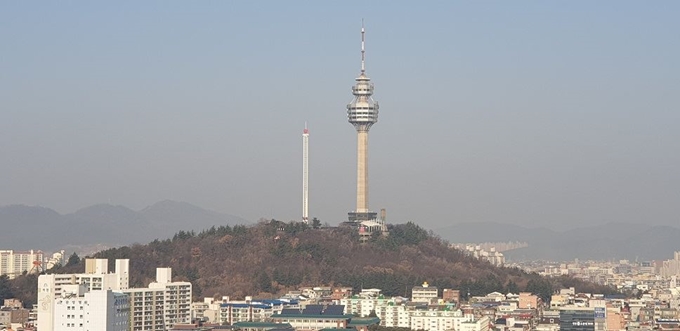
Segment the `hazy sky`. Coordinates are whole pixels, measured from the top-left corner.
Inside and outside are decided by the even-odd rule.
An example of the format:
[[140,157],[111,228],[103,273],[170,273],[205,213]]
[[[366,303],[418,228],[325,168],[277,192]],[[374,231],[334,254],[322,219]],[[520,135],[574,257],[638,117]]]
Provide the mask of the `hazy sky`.
[[351,87],[359,72],[360,20],[365,18],[367,31],[367,72],[375,84],[374,98],[380,102],[380,120],[370,131],[370,208],[387,208],[389,222],[414,220],[431,229],[459,222],[488,221],[559,228],[616,221],[677,225],[680,212],[680,1],[461,2],[239,1],[3,2],[0,8],[0,205],[16,204],[41,205],[65,213],[96,203],[121,204],[137,210],[162,199],[174,199],[254,220],[261,217],[294,220],[301,216],[301,133],[306,120],[310,129],[310,214],[334,225],[346,219],[346,212],[355,208],[356,133],[346,119],[346,104],[352,100]]

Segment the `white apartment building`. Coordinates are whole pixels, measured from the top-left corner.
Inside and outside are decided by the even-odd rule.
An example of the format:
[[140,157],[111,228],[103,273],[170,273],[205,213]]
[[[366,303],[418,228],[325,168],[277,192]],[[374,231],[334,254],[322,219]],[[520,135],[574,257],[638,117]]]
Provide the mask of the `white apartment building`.
[[130,296],[130,330],[135,331],[163,331],[171,328],[176,324],[191,323],[191,309],[192,287],[191,283],[187,282],[172,282],[172,268],[157,268],[156,277],[156,281],[151,283],[148,288],[137,288],[127,289],[123,291]]
[[383,306],[379,306],[375,309],[377,318],[380,318],[380,325],[387,327],[399,327],[410,328],[410,315],[405,305],[391,305],[390,304]]
[[416,286],[412,288],[412,292],[411,301],[416,302],[429,303],[436,302],[438,298],[438,291],[437,287],[431,286],[425,281],[421,286]]
[[130,330],[136,331],[147,330],[153,330],[162,331],[166,330],[165,324],[164,305],[165,298],[163,289],[135,288],[123,291],[129,296],[130,304]]
[[380,320],[381,326],[388,327],[396,327],[409,328],[413,330],[440,331],[450,330],[463,331],[489,331],[489,317],[483,317],[476,320],[472,314],[465,314],[460,310],[428,310],[416,309],[403,305],[390,305],[381,306],[376,309],[376,315]]
[[24,272],[28,272],[32,270],[34,266],[34,262],[38,262],[42,264],[44,257],[43,252],[39,250],[35,251],[34,250],[26,251],[0,250],[0,275],[6,274],[11,279],[12,279],[20,275]]
[[490,320],[488,316],[484,316],[480,318],[475,320],[464,321],[460,323],[459,328],[456,329],[456,331],[490,331]]
[[129,303],[128,296],[121,292],[116,292],[109,290],[104,290],[88,291],[84,284],[64,285],[61,296],[54,301],[54,327],[56,330],[91,331],[128,331],[129,325]]
[[204,298],[203,302],[193,302],[191,305],[192,317],[209,322],[232,325],[239,322],[267,322],[272,315],[281,313],[284,308],[293,309],[300,309],[299,302],[284,299],[278,300],[253,300],[251,296],[246,296],[245,300],[233,301],[227,296],[223,296],[221,300],[214,300],[214,298]]
[[224,324],[226,323],[232,325],[239,322],[265,322],[272,315],[279,312],[274,311],[273,307],[271,306],[259,303],[225,303],[220,305],[219,318],[219,323]]
[[339,300],[339,304],[346,306],[344,312],[346,314],[356,314],[362,317],[367,317],[373,312],[377,312],[379,307],[390,305],[396,305],[396,299],[392,298],[386,298],[381,295],[375,297],[368,297],[354,296],[350,298],[344,298]]
[[44,270],[48,270],[56,266],[57,265],[62,265],[64,264],[65,252],[66,251],[62,250],[61,251],[53,253],[51,257],[45,259],[44,268]]
[[204,298],[204,301],[200,302],[191,302],[191,320],[195,320],[208,321],[208,318],[205,313],[209,310],[211,305],[214,301],[214,298]]
[[38,307],[37,320],[37,326],[40,331],[54,331],[54,318],[55,300],[62,296],[64,289],[70,287],[67,285],[76,285],[83,284],[88,292],[106,290],[118,291],[127,289],[129,285],[129,259],[120,259],[115,261],[116,269],[115,273],[108,273],[108,260],[104,259],[88,259],[86,262],[86,273],[80,274],[52,274],[40,275],[38,279],[38,294],[37,303]]
[[451,329],[460,330],[461,323],[474,320],[473,316],[471,315],[464,316],[462,311],[458,310],[450,311],[428,310],[415,310],[409,311],[410,319],[410,328],[413,330],[438,331],[451,330]]

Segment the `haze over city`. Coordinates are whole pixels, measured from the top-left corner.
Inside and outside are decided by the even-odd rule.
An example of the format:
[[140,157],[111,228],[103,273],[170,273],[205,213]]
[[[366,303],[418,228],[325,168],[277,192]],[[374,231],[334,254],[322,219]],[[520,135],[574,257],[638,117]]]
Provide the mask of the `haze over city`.
[[17,2],[0,4],[0,154],[0,205],[18,204],[39,205],[67,213],[93,204],[107,203],[139,209],[165,199],[182,201],[254,221],[262,217],[297,221],[301,215],[301,133],[306,121],[310,130],[310,215],[336,225],[355,207],[356,131],[347,123],[346,104],[352,100],[351,87],[360,69],[360,31],[362,17],[366,26],[366,70],[375,85],[375,99],[380,102],[380,119],[370,135],[370,204],[373,209],[387,208],[389,222],[415,221],[430,229],[457,223],[484,221],[560,229],[611,222],[676,225],[680,207],[680,136],[678,132],[680,92],[678,2],[441,3],[416,6],[409,2],[328,2],[250,2],[188,2],[44,3],[40,6]]

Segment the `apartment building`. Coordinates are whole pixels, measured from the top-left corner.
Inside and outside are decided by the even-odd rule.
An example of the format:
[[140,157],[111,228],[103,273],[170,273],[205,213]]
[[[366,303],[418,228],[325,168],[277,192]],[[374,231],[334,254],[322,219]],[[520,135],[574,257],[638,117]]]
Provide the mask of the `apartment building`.
[[221,300],[215,300],[212,298],[204,298],[203,302],[196,302],[192,303],[192,316],[198,319],[215,323],[232,325],[241,322],[248,322],[259,323],[268,321],[270,316],[274,314],[280,314],[285,309],[299,309],[300,307],[298,300],[276,299],[254,300],[249,295],[243,300],[235,301],[231,301],[228,296],[224,296]]
[[393,305],[389,304],[387,305],[379,306],[375,308],[376,315],[380,320],[380,325],[387,327],[399,327],[410,328],[410,316],[405,305],[402,304],[398,305]]
[[6,274],[11,279],[12,279],[20,275],[24,272],[28,272],[32,270],[34,266],[34,262],[38,262],[42,264],[44,257],[42,251],[38,250],[23,251],[5,250],[0,250],[0,275]]
[[65,288],[72,288],[68,285],[83,285],[88,292],[106,290],[119,291],[127,289],[129,284],[129,259],[119,259],[115,261],[116,269],[114,273],[108,273],[108,260],[104,259],[86,259],[86,273],[80,274],[50,274],[40,275],[38,279],[38,294],[37,303],[38,307],[37,320],[37,326],[40,331],[51,331],[55,330],[54,322],[55,318],[54,312],[56,299],[62,296]]
[[61,296],[54,301],[54,330],[92,331],[128,331],[129,315],[129,303],[128,296],[121,292],[115,292],[111,290],[101,290],[89,291],[84,284],[63,285]]
[[459,331],[461,327],[461,323],[469,321],[474,321],[474,317],[471,315],[464,315],[462,311],[458,310],[451,311],[433,310],[414,310],[409,311],[410,321],[410,328],[413,330],[438,331],[449,330],[454,329]]
[[240,322],[265,322],[269,317],[275,313],[273,307],[269,305],[260,303],[224,303],[220,305],[219,320],[220,324],[232,324]]
[[357,315],[362,317],[366,317],[373,313],[377,314],[378,308],[390,305],[395,305],[397,301],[395,298],[387,298],[382,295],[377,296],[354,296],[350,298],[344,298],[338,301],[340,304],[345,306],[344,313]]
[[185,324],[191,322],[191,308],[192,286],[190,282],[172,282],[172,268],[157,268],[156,277],[156,281],[149,284],[148,288],[132,288],[122,291],[130,296],[130,330],[135,331],[145,331],[149,330],[156,331],[166,330],[171,328],[177,324]]

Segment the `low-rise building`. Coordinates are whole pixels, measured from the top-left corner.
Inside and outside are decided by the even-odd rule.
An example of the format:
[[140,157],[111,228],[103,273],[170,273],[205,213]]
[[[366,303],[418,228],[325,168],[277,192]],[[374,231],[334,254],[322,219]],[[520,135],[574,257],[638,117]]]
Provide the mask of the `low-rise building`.
[[315,305],[307,305],[303,310],[295,309],[284,309],[281,313],[272,315],[271,320],[275,323],[285,323],[290,324],[295,330],[304,330],[339,329],[346,329],[350,322],[352,315],[348,315],[344,314],[344,307],[341,305],[331,305],[327,306]]
[[433,303],[437,302],[438,296],[438,288],[433,286],[429,286],[428,282],[424,282],[421,286],[416,286],[412,288],[411,302]]

